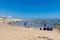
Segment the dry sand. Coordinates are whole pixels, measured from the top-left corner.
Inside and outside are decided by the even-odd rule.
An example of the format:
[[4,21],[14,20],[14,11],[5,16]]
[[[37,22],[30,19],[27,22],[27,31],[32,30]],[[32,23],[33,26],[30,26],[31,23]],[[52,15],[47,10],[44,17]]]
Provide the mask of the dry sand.
[[27,28],[14,26],[9,26],[8,24],[4,23],[0,23],[0,40],[60,40],[60,33],[56,30],[55,29],[52,31],[47,31],[41,30],[34,28]]

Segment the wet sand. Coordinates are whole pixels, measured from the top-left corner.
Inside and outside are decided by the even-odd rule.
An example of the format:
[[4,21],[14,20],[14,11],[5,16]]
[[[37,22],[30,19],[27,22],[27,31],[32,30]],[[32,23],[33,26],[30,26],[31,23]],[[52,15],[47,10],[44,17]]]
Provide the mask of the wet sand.
[[52,31],[41,30],[34,28],[27,28],[20,26],[21,27],[15,26],[11,26],[6,23],[0,23],[0,40],[60,40],[60,33],[55,29]]

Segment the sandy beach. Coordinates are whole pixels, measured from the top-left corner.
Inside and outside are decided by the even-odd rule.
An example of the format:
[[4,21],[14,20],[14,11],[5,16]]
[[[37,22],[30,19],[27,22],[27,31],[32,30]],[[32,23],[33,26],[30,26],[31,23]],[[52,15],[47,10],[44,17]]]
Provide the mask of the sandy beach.
[[0,23],[0,40],[60,40],[60,33],[55,29],[52,31],[40,30],[36,28],[27,28],[19,26],[20,27],[16,26],[11,26],[6,23]]

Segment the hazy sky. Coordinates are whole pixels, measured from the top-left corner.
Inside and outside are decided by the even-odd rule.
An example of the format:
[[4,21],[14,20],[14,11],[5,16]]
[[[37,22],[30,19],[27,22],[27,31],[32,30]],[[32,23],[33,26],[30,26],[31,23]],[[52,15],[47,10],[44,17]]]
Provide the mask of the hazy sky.
[[0,15],[7,16],[17,17],[26,18],[60,18],[60,1],[58,0],[0,0]]

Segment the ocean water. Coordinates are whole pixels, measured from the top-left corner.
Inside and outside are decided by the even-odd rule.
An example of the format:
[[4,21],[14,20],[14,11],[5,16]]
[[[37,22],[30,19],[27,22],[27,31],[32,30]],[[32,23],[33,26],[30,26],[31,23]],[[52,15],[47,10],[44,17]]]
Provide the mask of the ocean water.
[[[29,22],[28,21],[26,26],[28,27],[28,26],[36,28],[40,28],[41,27],[41,23]],[[14,22],[10,25],[15,26],[24,26],[24,22],[20,22],[16,23]],[[54,23],[52,22],[48,22],[50,23],[46,23],[47,28],[49,26],[53,26]]]
[[[26,27],[30,26],[28,27],[38,28],[42,27],[41,24],[41,22],[27,22],[27,23]],[[55,21],[53,20],[49,22],[46,22],[46,27],[51,27],[49,26],[53,27],[54,25],[54,23],[60,23],[60,20]],[[19,23],[13,22],[12,23],[11,25],[14,26],[24,26],[25,21],[24,23],[24,21],[20,22],[17,22]]]

